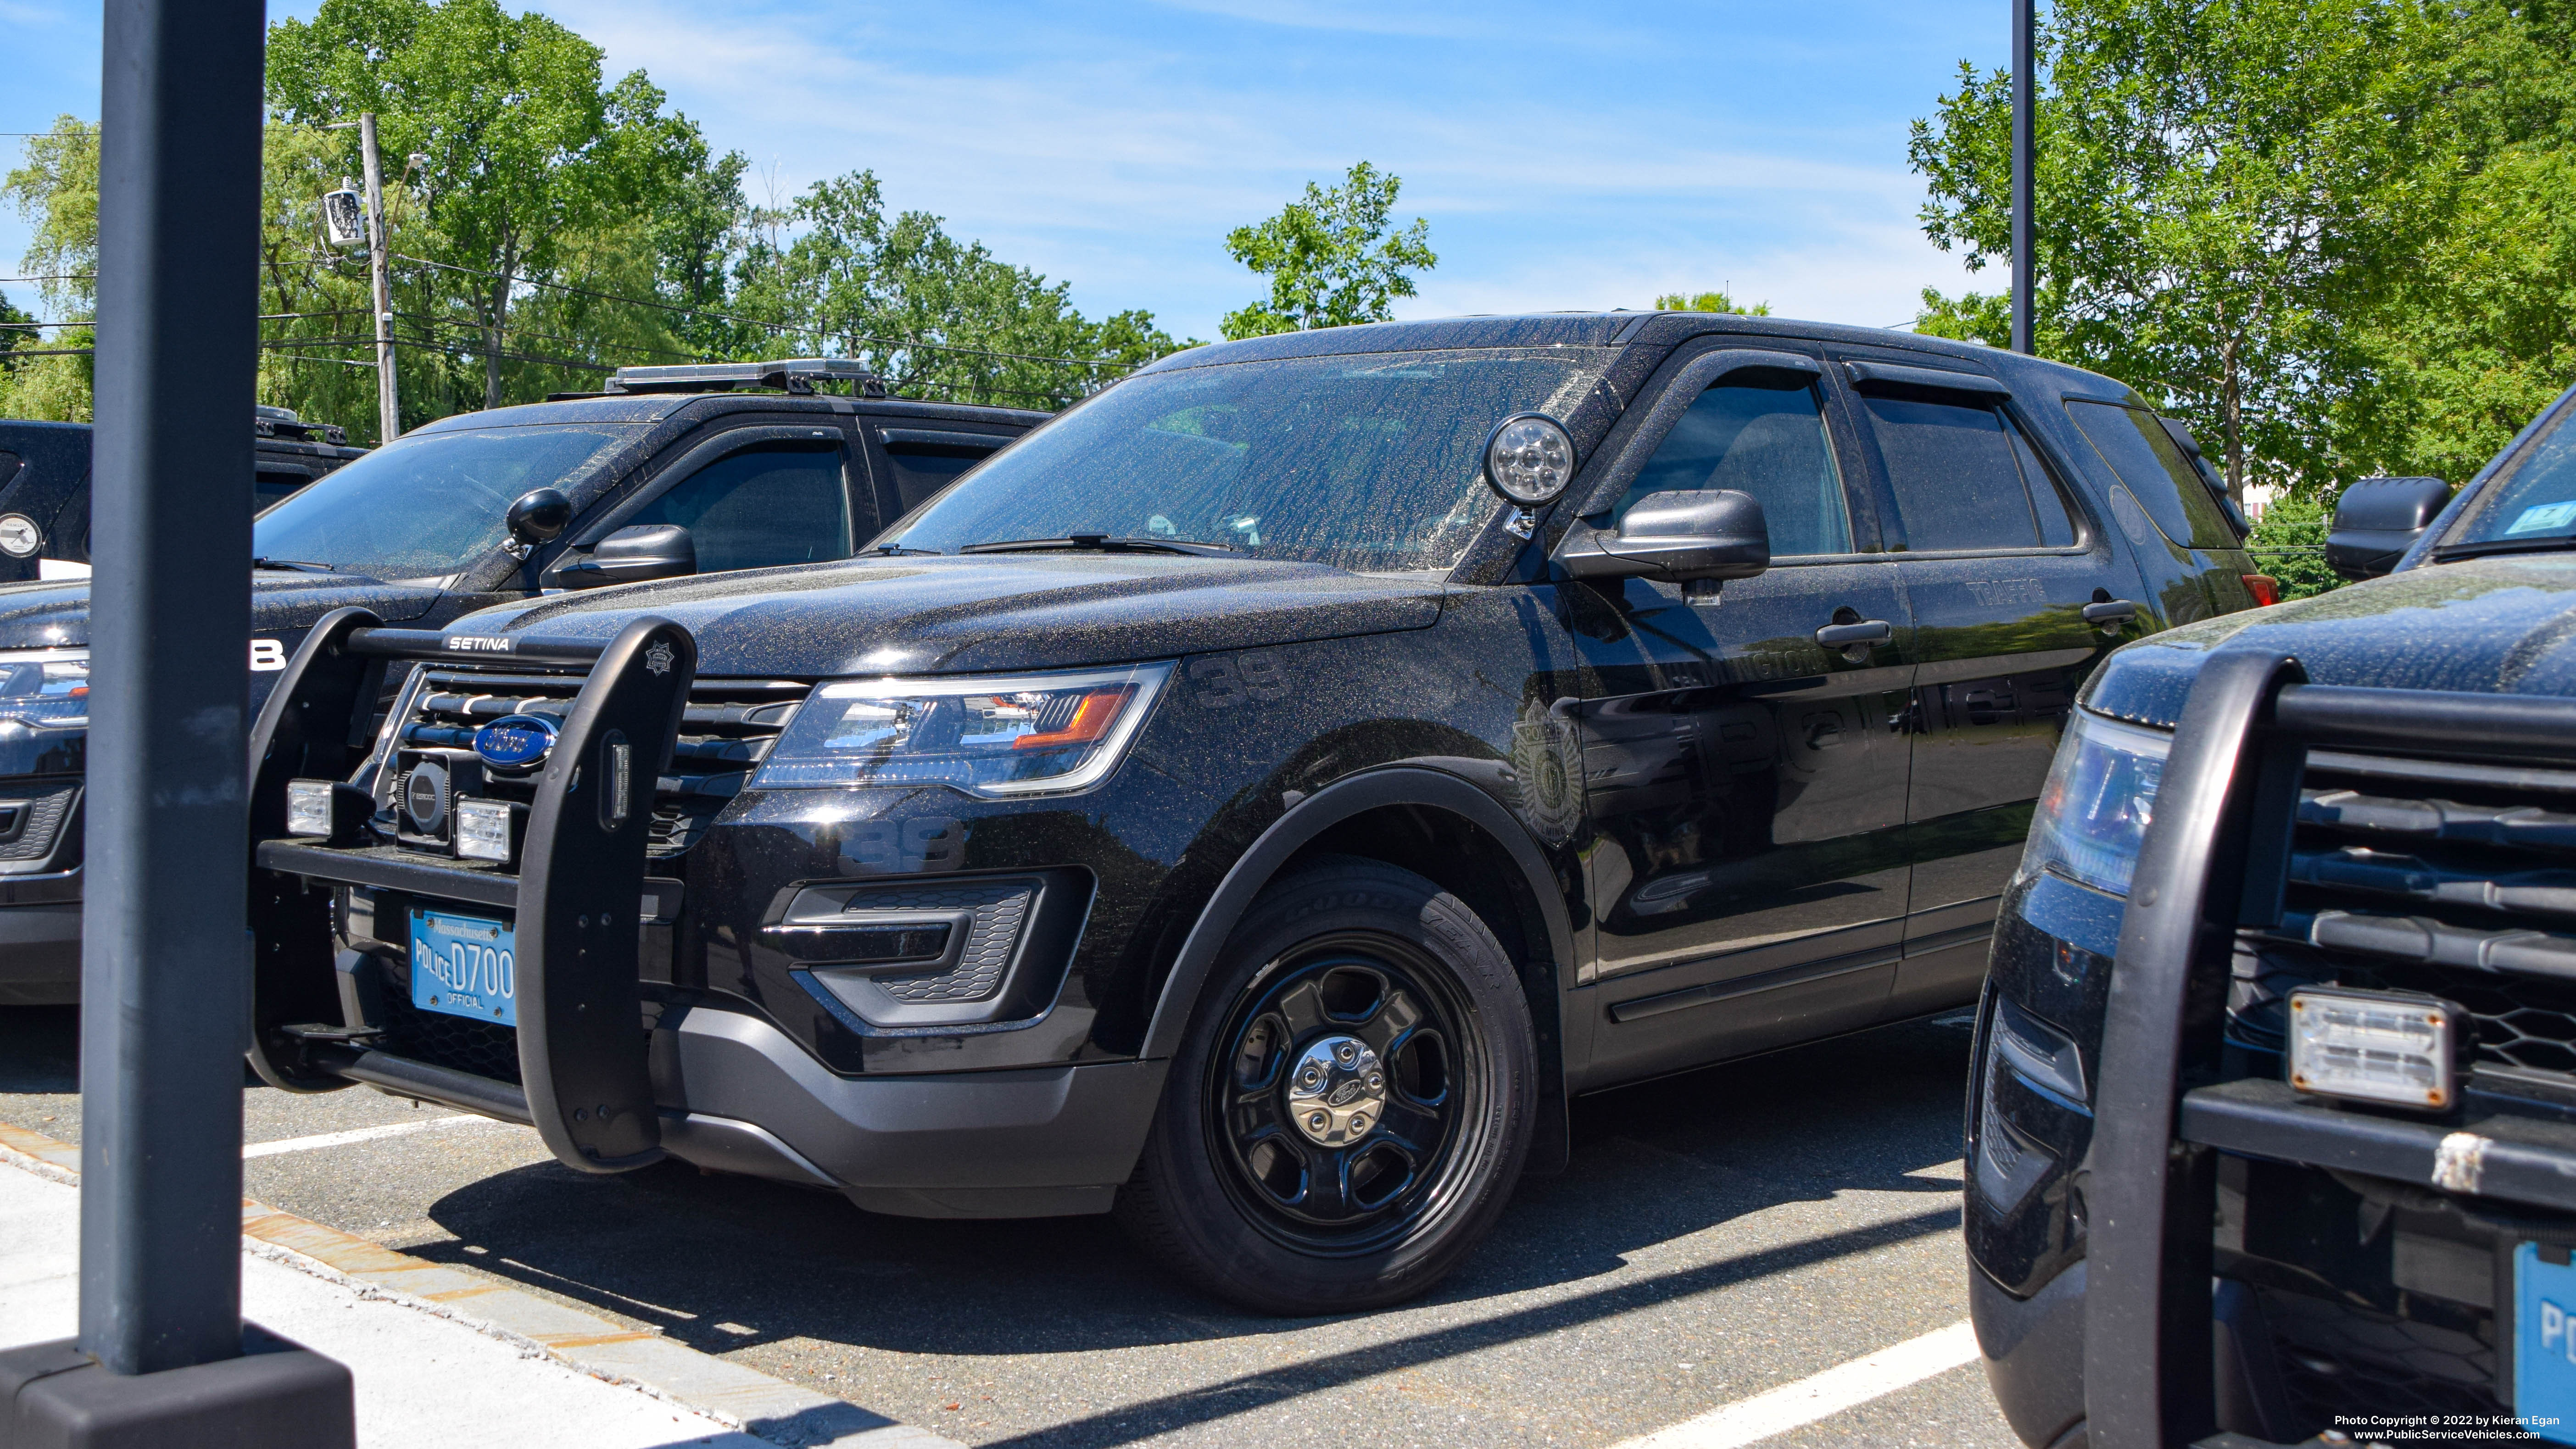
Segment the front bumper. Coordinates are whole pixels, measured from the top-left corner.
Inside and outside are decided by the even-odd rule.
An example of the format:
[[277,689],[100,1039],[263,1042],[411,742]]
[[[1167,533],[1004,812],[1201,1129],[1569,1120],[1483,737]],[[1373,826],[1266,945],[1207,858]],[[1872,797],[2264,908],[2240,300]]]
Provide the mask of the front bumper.
[[1032,1217],[1105,1211],[1141,1152],[1168,1064],[1160,1061],[1098,1063],[1023,1070],[845,1077],[832,1073],[771,1023],[744,1013],[694,1008],[667,1014],[653,1035],[652,1068],[667,1150],[698,1165],[834,1187],[868,1210],[918,1217]]
[[80,999],[82,912],[79,872],[75,870],[57,874],[0,880],[0,1006],[72,1005]]

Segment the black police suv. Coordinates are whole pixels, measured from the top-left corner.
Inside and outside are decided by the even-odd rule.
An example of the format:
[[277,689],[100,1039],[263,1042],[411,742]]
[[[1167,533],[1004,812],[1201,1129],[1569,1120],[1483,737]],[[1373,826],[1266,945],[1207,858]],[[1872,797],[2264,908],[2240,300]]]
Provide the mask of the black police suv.
[[[255,711],[313,621],[339,607],[362,605],[384,620],[428,627],[499,602],[625,581],[839,559],[1045,415],[1028,411],[887,398],[856,363],[832,359],[623,369],[601,395],[459,415],[421,427],[272,504],[256,520],[249,700]],[[80,932],[80,790],[86,729],[88,581],[77,577],[0,587],[0,1006],[77,1000]],[[48,538],[86,539],[87,428],[7,423],[1,432],[0,474],[15,466],[13,437],[32,437],[20,475],[70,478],[76,449],[79,491],[58,513],[28,512]],[[0,552],[10,549],[19,492],[0,490]],[[281,467],[263,437],[260,469]]]
[[2082,695],[2000,914],[1968,1120],[1966,1226],[1975,1319],[1997,1396],[2029,1444],[2185,1444],[2224,1427],[2253,1441],[2303,1441],[2320,1432],[2477,1442],[2576,1442],[2576,1267],[2576,646],[2576,391],[2561,397],[2454,498],[2438,479],[2372,479],[2345,491],[2328,555],[2348,575],[2386,574],[2327,595],[2171,631],[2114,654]]
[[[88,570],[91,425],[0,419],[0,582],[84,577]],[[254,410],[255,472],[250,507],[255,513],[368,451],[346,445],[345,431],[337,425],[306,422],[290,409],[262,406]]]
[[[2069,368],[1908,334],[1728,316],[1612,313],[1343,327],[1193,349],[1142,369],[1001,452],[845,563],[531,601],[419,631],[350,611],[316,626],[259,725],[259,1070],[296,1090],[361,1083],[536,1125],[561,1161],[597,1173],[678,1158],[838,1190],[871,1211],[964,1218],[1117,1212],[1154,1252],[1218,1295],[1298,1314],[1391,1303],[1436,1282],[1495,1219],[1521,1170],[1562,1164],[1570,1094],[1968,1003],[1983,978],[1987,936],[2076,686],[2116,641],[2251,605],[2240,541],[2171,431],[2124,385]],[[411,683],[372,734],[352,704],[404,667]]]

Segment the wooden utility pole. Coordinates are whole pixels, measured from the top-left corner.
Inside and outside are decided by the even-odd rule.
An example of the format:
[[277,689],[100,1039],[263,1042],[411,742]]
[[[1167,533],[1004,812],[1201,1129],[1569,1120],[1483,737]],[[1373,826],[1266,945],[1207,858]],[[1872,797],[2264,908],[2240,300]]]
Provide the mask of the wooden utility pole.
[[378,442],[389,442],[400,433],[396,370],[391,332],[392,319],[389,274],[389,239],[386,225],[375,114],[363,112],[360,123],[372,290],[379,412]]

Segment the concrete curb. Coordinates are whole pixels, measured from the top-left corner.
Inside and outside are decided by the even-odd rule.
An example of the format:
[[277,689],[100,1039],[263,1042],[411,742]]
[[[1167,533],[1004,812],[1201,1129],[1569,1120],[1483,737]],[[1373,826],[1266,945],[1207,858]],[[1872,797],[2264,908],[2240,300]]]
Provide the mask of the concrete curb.
[[[655,1329],[632,1329],[458,1269],[423,1261],[363,1238],[244,1199],[242,1212],[246,1251],[520,1345],[584,1373],[695,1410],[773,1444],[841,1449],[965,1449],[958,1442],[674,1342]],[[0,1123],[0,1162],[56,1182],[77,1186],[80,1149],[32,1131]]]

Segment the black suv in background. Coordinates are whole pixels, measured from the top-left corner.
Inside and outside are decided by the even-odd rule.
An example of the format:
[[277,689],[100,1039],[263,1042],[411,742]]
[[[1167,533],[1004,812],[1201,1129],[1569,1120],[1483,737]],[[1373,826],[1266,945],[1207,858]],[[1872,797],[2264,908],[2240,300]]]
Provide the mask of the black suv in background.
[[[1976,1324],[1998,1398],[2027,1443],[2179,1442],[2219,1426],[2262,1442],[2430,1425],[2456,1440],[2527,1442],[2504,1418],[2555,1418],[2541,1438],[2568,1443],[2576,1420],[2576,1355],[2567,1332],[2576,1279],[2576,820],[2576,391],[2560,397],[2453,499],[2440,479],[2368,479],[2344,491],[2328,546],[2329,562],[2364,583],[2278,608],[2180,629],[2115,653],[2083,695],[2001,914],[1967,1129],[1966,1232]],[[2151,882],[2140,857],[2150,821],[2195,840],[2194,867]],[[2161,909],[2198,938],[2141,955],[2136,933]],[[2133,1380],[2163,1370],[2161,1401]],[[2136,1336],[2161,1322],[2161,1349]]]
[[[1312,1313],[1392,1302],[1436,1282],[1495,1218],[1524,1165],[1561,1165],[1570,1094],[1968,1003],[1983,979],[1989,929],[2076,688],[2117,641],[2251,605],[2239,539],[2167,427],[2124,385],[2063,366],[1906,334],[1744,317],[1621,313],[1396,323],[1199,347],[1141,370],[1000,454],[847,563],[528,601],[419,631],[351,612],[317,626],[260,723],[255,811],[260,1071],[291,1090],[367,1084],[537,1126],[561,1161],[602,1173],[662,1156],[830,1187],[878,1212],[983,1218],[1118,1211],[1153,1251],[1216,1293],[1269,1310]],[[404,660],[421,667],[372,737],[351,704]]]
[[[599,395],[459,415],[422,426],[267,507],[254,524],[249,703],[255,711],[312,622],[336,608],[360,604],[384,619],[430,627],[494,603],[610,583],[841,559],[980,460],[1045,418],[1040,412],[887,398],[858,365],[837,359],[622,369]],[[80,926],[80,789],[86,728],[88,582],[81,577],[0,587],[0,1006],[77,1000]],[[53,534],[85,539],[87,428],[78,431],[83,487]],[[42,431],[46,447],[71,448],[64,425],[6,424]],[[277,465],[263,436],[261,476]],[[839,381],[857,396],[818,392]]]
[[[88,569],[91,425],[0,419],[0,582],[84,577]],[[250,506],[254,514],[310,482],[363,455],[366,449],[347,446],[344,430],[336,425],[304,422],[290,409],[262,406],[255,409],[255,473]]]

